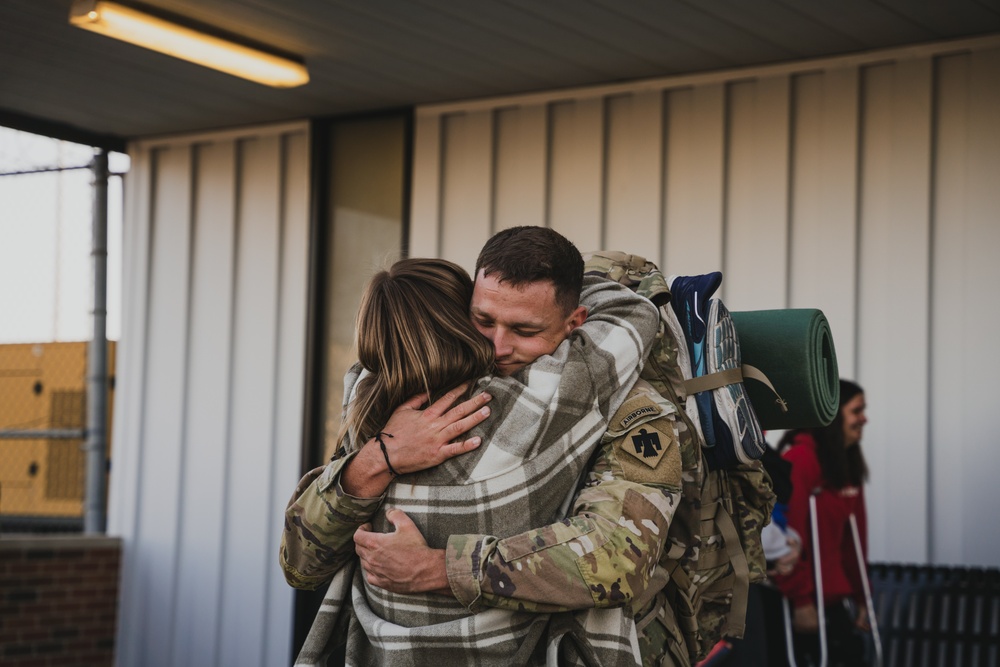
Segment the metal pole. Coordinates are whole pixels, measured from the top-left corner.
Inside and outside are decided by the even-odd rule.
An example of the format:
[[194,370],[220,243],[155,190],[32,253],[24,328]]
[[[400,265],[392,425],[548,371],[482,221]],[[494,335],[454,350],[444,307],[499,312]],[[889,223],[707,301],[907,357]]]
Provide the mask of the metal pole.
[[815,586],[817,599],[816,603],[817,607],[820,650],[820,667],[827,667],[828,662],[826,629],[825,622],[825,609],[821,566],[816,491],[809,498],[809,505],[812,540],[812,552],[814,568]]
[[860,535],[856,515],[852,512],[849,517],[854,544],[868,615],[869,624],[874,645],[876,661],[876,667],[883,667],[882,647],[868,574],[867,567],[861,545]]
[[92,338],[88,346],[87,365],[87,390],[86,489],[84,515],[84,530],[88,533],[104,533],[106,529],[106,484],[107,462],[106,448],[107,436],[107,392],[108,388],[106,324],[107,284],[107,252],[108,184],[109,172],[107,150],[101,149],[96,153],[92,163],[93,183],[92,255],[93,283]]

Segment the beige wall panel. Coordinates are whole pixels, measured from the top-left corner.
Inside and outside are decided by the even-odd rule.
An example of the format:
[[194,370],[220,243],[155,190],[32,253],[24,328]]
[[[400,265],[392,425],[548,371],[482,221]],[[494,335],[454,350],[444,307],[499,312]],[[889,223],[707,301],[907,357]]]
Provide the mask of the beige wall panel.
[[442,155],[441,146],[442,138],[441,134],[442,116],[417,114],[414,123],[414,140],[412,175],[412,188],[409,229],[409,255],[415,257],[440,257],[441,231],[440,227],[441,161]]
[[[141,442],[146,391],[145,387],[151,250],[152,236],[149,223],[152,205],[153,169],[155,154],[151,149],[134,147],[130,148],[132,173],[126,183],[126,219],[123,225],[123,316],[122,337],[118,348],[114,418],[112,439],[115,444],[114,469],[109,481],[108,534],[113,535],[133,535],[136,530],[138,511],[138,491],[141,487],[142,449],[128,444]],[[138,626],[143,590],[136,584],[128,588],[123,585],[120,596],[119,619],[132,618],[134,623],[118,622],[116,629],[116,657],[121,665],[134,664],[140,654],[139,640],[132,632]],[[136,558],[135,550],[124,544],[121,566],[121,582],[137,582],[143,568]]]
[[649,250],[662,248],[661,190],[663,159],[663,92],[658,90],[613,97],[607,102],[608,124],[604,249],[622,250],[642,255],[659,264],[662,258]]
[[872,559],[923,563],[927,557],[928,408],[930,180],[931,102],[932,68],[928,58],[872,67],[864,71],[864,85],[860,260],[858,376],[867,393],[870,421],[865,434],[865,449],[871,471],[869,518]]
[[933,484],[931,560],[940,563],[962,563],[965,521],[955,519],[964,516],[965,497],[951,491],[962,488],[966,468],[964,456],[957,456],[953,443],[969,443],[966,409],[971,392],[977,389],[966,380],[967,366],[979,356],[965,342],[954,345],[955,333],[965,328],[967,308],[974,307],[975,293],[969,289],[965,267],[971,237],[967,195],[969,182],[970,121],[970,54],[941,58],[937,68],[935,155],[932,264],[931,395],[933,410],[931,417],[931,477]]
[[[273,562],[273,538],[260,531],[261,520],[270,510],[267,493],[270,472],[264,462],[270,462],[275,415],[275,375],[281,208],[280,136],[248,138],[239,142],[240,171],[233,322],[237,333],[232,353],[231,438],[227,454],[225,546],[221,592],[225,604],[221,607],[219,664],[262,665],[265,638],[263,594]],[[261,582],[256,586],[246,587],[246,581]],[[258,490],[251,494],[246,489]]]
[[996,531],[983,528],[994,524],[995,509],[1000,503],[1000,487],[996,481],[995,446],[997,435],[995,420],[995,380],[1000,361],[995,340],[1000,317],[997,312],[995,293],[1000,281],[1000,225],[997,221],[1000,197],[1000,50],[993,50],[942,59],[939,68],[937,159],[936,167],[931,398],[932,479],[934,484],[932,556],[935,562],[995,566],[1000,546]]
[[[309,208],[309,138],[306,132],[283,135],[282,224],[280,244],[279,301],[277,331],[275,405],[276,414],[269,466],[270,479],[268,519],[270,526],[266,533],[270,541],[271,565],[283,526],[284,512],[290,493],[298,481],[303,430],[304,368],[308,304]],[[262,665],[286,664],[291,648],[291,635],[283,630],[290,629],[293,616],[293,598],[281,573],[271,566],[264,587],[265,641],[262,657]]]
[[178,567],[175,608],[184,612],[177,614],[170,648],[179,663],[191,665],[205,664],[204,653],[212,654],[217,646],[220,594],[217,584],[223,576],[224,485],[219,483],[225,472],[229,435],[228,408],[232,336],[231,303],[233,286],[236,191],[236,152],[234,142],[227,141],[194,146],[194,195],[190,313],[190,331],[198,333],[190,337],[181,452],[183,470],[180,478],[181,496],[179,504]]
[[695,275],[723,269],[723,234],[725,138],[725,85],[713,84],[694,88],[669,91],[667,98],[667,152],[665,182],[665,227],[663,259],[663,270],[669,274]]
[[730,105],[727,190],[724,282],[727,306],[732,310],[754,310],[786,307],[788,250],[790,98],[789,78],[785,76],[732,84],[730,90]]
[[[115,474],[134,474],[136,483],[113,483],[109,505],[109,528],[125,540],[117,653],[120,665],[281,664],[290,650],[292,596],[274,562],[282,507],[298,473],[301,433],[308,222],[308,133],[303,123],[232,133],[154,140],[133,144],[127,246],[137,253],[127,262],[128,307],[124,316],[122,365],[117,376],[129,397],[115,424]],[[144,351],[139,361],[127,361],[134,352],[137,342]]]
[[[116,387],[112,429],[128,443],[139,440],[144,391],[143,387],[150,236],[148,224],[136,224],[136,220],[148,220],[151,202],[152,156],[150,149],[131,147],[130,154],[132,175],[125,181],[122,272],[122,299],[123,318],[121,339],[118,344],[116,363]],[[115,474],[109,476],[109,494],[113,497],[135,497],[138,482],[140,457],[133,447],[115,447]],[[135,508],[133,504],[108,512],[108,533],[119,536],[128,527],[135,526]],[[123,572],[128,566],[128,561],[122,561]]]
[[[969,190],[966,290],[979,296],[965,311],[966,317],[961,331],[969,333],[963,342],[968,353],[964,361],[965,378],[969,385],[965,410],[970,427],[963,449],[966,473],[963,478],[964,499],[963,518],[963,561],[981,565],[997,566],[1000,549],[1000,538],[996,531],[982,528],[995,522],[995,508],[1000,506],[1000,486],[997,482],[996,446],[999,430],[993,417],[996,403],[996,378],[1000,370],[1000,350],[996,343],[996,333],[1000,328],[996,292],[1000,282],[1000,219],[1000,69],[1000,49],[974,53],[971,61],[970,150],[968,166]],[[957,343],[954,334],[939,341],[944,348]],[[954,439],[941,442],[943,448],[954,446]]]
[[521,225],[544,226],[546,221],[546,203],[548,144],[547,137],[548,109],[544,104],[501,109],[496,112],[496,167],[495,190],[493,198],[494,216],[494,231]]
[[492,232],[493,190],[493,115],[490,110],[449,116],[444,119],[444,139],[442,203],[441,216],[441,257],[458,263],[472,271],[479,251]]
[[[179,519],[177,509],[180,498],[181,460],[184,420],[184,395],[187,381],[190,218],[192,197],[190,176],[192,155],[190,147],[181,146],[158,150],[155,157],[151,220],[152,235],[149,294],[144,422],[139,436],[144,444],[139,472],[139,494],[131,556],[141,564],[131,585],[121,587],[130,602],[122,606],[135,621],[143,640],[141,652],[134,654],[140,664],[145,654],[169,656],[175,616],[173,602],[176,585]],[[131,599],[137,588],[138,599]]]
[[551,152],[549,208],[549,226],[571,240],[583,251],[599,248],[603,243],[602,220],[604,193],[604,104],[602,98],[589,98],[576,101],[555,103],[551,108]]
[[796,76],[793,81],[794,119],[791,184],[791,215],[788,302],[790,308],[820,308],[829,320],[834,339],[841,376],[855,377],[855,302],[857,253],[858,111],[858,71],[852,67]]

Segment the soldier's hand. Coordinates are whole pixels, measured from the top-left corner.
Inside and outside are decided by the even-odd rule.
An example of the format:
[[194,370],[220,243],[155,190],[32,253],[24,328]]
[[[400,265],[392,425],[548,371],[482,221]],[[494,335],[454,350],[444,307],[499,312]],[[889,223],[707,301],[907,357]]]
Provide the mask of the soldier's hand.
[[817,610],[815,606],[812,604],[794,608],[793,624],[793,628],[796,632],[805,633],[817,633],[819,630],[819,623]]
[[367,583],[397,593],[412,593],[431,592],[452,595],[448,582],[444,550],[430,548],[427,544],[419,530],[405,513],[397,509],[388,509],[385,515],[396,530],[391,533],[371,533],[371,526],[366,524],[357,530],[354,537],[357,552]]
[[[435,466],[450,458],[471,451],[479,446],[481,441],[479,437],[462,439],[463,434],[486,419],[491,412],[487,404],[491,398],[490,394],[482,393],[453,406],[468,388],[468,383],[463,383],[445,394],[431,405],[421,409],[428,399],[426,394],[417,395],[401,405],[393,412],[382,431],[393,436],[383,438],[392,468],[400,474],[424,470]],[[366,446],[379,447],[378,443],[370,442]]]

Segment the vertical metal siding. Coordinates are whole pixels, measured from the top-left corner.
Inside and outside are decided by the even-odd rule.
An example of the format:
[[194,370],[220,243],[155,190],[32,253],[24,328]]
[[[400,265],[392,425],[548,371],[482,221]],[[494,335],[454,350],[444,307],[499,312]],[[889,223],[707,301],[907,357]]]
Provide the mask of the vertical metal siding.
[[293,595],[275,562],[283,508],[299,468],[306,306],[308,171],[307,130],[304,123],[134,144],[129,201],[126,314],[123,341],[128,361],[118,374],[126,394],[119,403],[109,529],[126,540],[118,644],[119,665],[279,665],[289,658]]
[[496,167],[493,219],[493,231],[524,224],[544,225],[546,213],[547,167],[546,152],[537,150],[537,146],[547,144],[548,118],[547,108],[542,104],[530,107],[499,110],[496,115]]
[[652,246],[658,245],[660,235],[661,205],[660,186],[662,182],[663,146],[663,94],[659,91],[646,91],[633,95],[614,96],[607,100],[606,161],[603,247],[634,247],[639,239]]
[[786,268],[789,221],[789,199],[790,81],[787,75],[731,84],[730,88],[729,139],[729,157],[727,167],[726,219],[724,244],[726,299],[746,309],[769,309],[786,307],[785,285],[788,278]]
[[444,118],[443,166],[442,177],[447,186],[442,192],[441,221],[441,256],[455,262],[464,255],[464,248],[483,244],[492,233],[494,145],[493,140],[493,113],[489,111],[478,111],[466,114],[458,114]]
[[976,565],[994,563],[1000,541],[986,529],[989,509],[1000,502],[1000,487],[990,480],[1000,461],[994,446],[1000,430],[990,418],[991,376],[1000,371],[1000,349],[989,341],[1000,321],[991,293],[1000,282],[1000,175],[1000,39],[992,38],[745,70],[418,108],[412,229],[441,243],[413,243],[412,254],[440,254],[470,267],[489,232],[513,224],[537,224],[540,190],[545,224],[569,236],[582,249],[617,248],[645,255],[673,274],[724,270],[724,295],[730,308],[821,307],[831,321],[842,373],[865,385],[870,409],[864,447],[870,463],[871,556],[877,560]]
[[794,78],[790,204],[789,250],[787,291],[789,308],[816,307],[822,309],[831,322],[842,377],[858,377],[855,362],[855,308],[857,245],[859,75],[856,67],[819,73],[800,74]]
[[[138,510],[136,502],[140,485],[139,472],[142,461],[142,449],[127,444],[140,441],[145,393],[143,383],[146,365],[146,332],[148,328],[146,303],[149,280],[147,268],[149,264],[151,231],[149,220],[149,202],[153,176],[153,161],[149,149],[136,149],[131,152],[132,172],[126,183],[126,222],[123,229],[123,320],[117,371],[113,432],[114,462],[109,487],[108,533],[116,536],[134,532]],[[124,624],[119,620],[116,659],[120,665],[136,664],[137,648],[123,632]],[[134,581],[142,575],[134,550],[125,542],[121,567],[121,583]],[[123,618],[125,609],[135,613],[141,601],[139,587],[127,588],[121,585],[119,619]],[[128,224],[129,220],[144,220],[143,225]],[[132,502],[114,503],[117,498],[127,498]]]
[[173,146],[156,150],[154,157],[157,164],[151,200],[151,243],[148,302],[152,305],[147,316],[144,420],[139,434],[143,447],[139,476],[139,496],[135,499],[137,515],[131,541],[124,533],[126,558],[130,547],[141,568],[136,579],[121,587],[130,594],[129,586],[137,583],[144,589],[138,608],[131,610],[138,633],[147,638],[143,651],[170,659],[170,640],[177,615],[175,605],[163,603],[173,598],[177,579],[178,542],[181,468],[187,374],[192,185],[191,181],[192,151],[190,146]]
[[218,583],[223,575],[222,568],[225,487],[217,477],[224,466],[230,429],[225,416],[231,389],[232,301],[235,254],[236,196],[236,142],[196,144],[193,180],[195,192],[212,194],[197,196],[193,212],[190,306],[189,372],[185,395],[185,431],[180,445],[183,460],[180,478],[181,494],[177,548],[179,555],[175,610],[179,610],[172,629],[171,652],[178,664],[197,664],[203,647],[216,647],[221,599]]
[[550,113],[551,123],[550,190],[548,194],[548,225],[584,247],[598,248],[603,238],[602,224],[604,205],[604,104],[601,98],[553,104]]
[[[978,354],[971,354],[964,335],[956,345],[956,323],[962,323],[967,309],[974,308],[976,299],[968,291],[966,272],[946,269],[964,266],[974,237],[970,225],[966,195],[969,176],[970,142],[975,140],[969,131],[970,89],[970,55],[942,57],[937,66],[935,155],[932,245],[932,308],[930,387],[932,405],[936,407],[930,423],[932,442],[953,445],[932,448],[930,463],[931,477],[935,487],[960,489],[965,471],[962,464],[964,457],[955,456],[955,446],[974,448],[964,413],[971,397],[964,379],[978,362]],[[942,494],[932,506],[930,518],[937,544],[931,553],[947,562],[960,562],[963,551],[962,544],[965,531],[965,500],[962,493]]]
[[870,409],[870,422],[866,429],[866,441],[888,444],[866,448],[878,501],[869,505],[869,531],[883,540],[888,550],[916,563],[927,561],[927,482],[928,436],[927,432],[930,280],[929,253],[931,182],[931,59],[925,58],[867,68],[863,73],[860,182],[861,189],[858,260],[858,371]]
[[994,525],[997,502],[997,442],[995,377],[1000,366],[1000,348],[996,344],[998,322],[996,290],[1000,282],[1000,221],[1000,73],[1000,49],[944,57],[938,63],[934,178],[932,268],[931,391],[931,473],[937,490],[932,507],[934,557],[951,562],[969,553],[990,555],[995,565],[1000,550],[990,526]]
[[[934,352],[950,355],[960,346],[964,348],[963,377],[966,399],[962,415],[967,426],[967,438],[961,442],[951,438],[941,442],[942,449],[961,446],[963,468],[962,489],[969,489],[970,493],[962,492],[963,552],[987,555],[995,565],[998,559],[997,536],[988,527],[994,524],[998,497],[997,466],[996,378],[1000,363],[1000,347],[996,342],[1000,323],[996,293],[1000,280],[1000,220],[1000,80],[1000,50],[972,52],[969,98],[969,132],[968,177],[965,257],[962,264],[940,267],[942,271],[962,272],[967,305],[957,330],[943,336]],[[942,492],[955,492],[953,487]]]
[[726,127],[726,86],[722,82],[669,91],[666,134],[667,158],[665,191],[664,248],[657,260],[668,272],[676,274],[698,274],[723,268],[724,211]]

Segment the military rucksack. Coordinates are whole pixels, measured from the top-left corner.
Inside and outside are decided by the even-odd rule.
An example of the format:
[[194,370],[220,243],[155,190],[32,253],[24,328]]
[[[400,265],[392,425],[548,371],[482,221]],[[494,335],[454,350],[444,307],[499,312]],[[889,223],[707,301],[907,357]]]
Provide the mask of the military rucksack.
[[[653,619],[668,626],[668,633],[681,638],[688,655],[675,657],[680,664],[698,662],[722,637],[743,637],[749,583],[764,580],[765,566],[760,531],[768,521],[774,501],[770,481],[760,462],[741,454],[739,458],[721,457],[710,468],[704,433],[694,403],[694,393],[720,389],[718,381],[691,385],[690,355],[683,328],[670,304],[671,291],[665,278],[655,265],[641,257],[617,252],[598,252],[585,255],[587,275],[600,275],[621,283],[653,301],[661,313],[660,331],[640,375],[677,408],[677,423],[682,463],[682,498],[668,532],[666,547],[648,592],[636,601],[637,625],[641,633]],[[730,376],[721,382],[740,381],[740,375]],[[757,421],[752,412],[739,418]],[[747,425],[760,434],[759,423]]]

